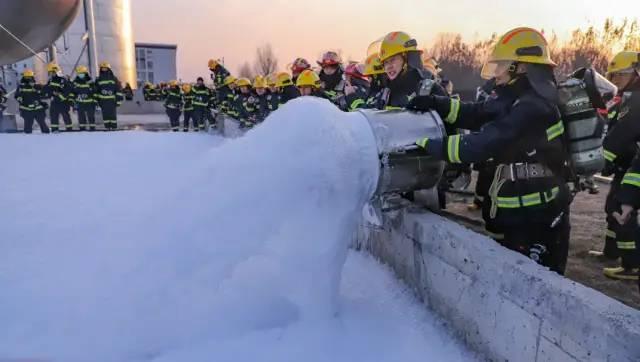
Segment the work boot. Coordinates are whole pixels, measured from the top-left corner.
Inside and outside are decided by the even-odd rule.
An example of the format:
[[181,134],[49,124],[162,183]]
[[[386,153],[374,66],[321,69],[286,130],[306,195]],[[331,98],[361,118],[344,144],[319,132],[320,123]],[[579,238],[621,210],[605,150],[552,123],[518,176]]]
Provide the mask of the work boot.
[[639,268],[626,268],[619,266],[620,267],[607,268],[603,268],[603,272],[605,276],[612,279],[622,280],[626,280],[639,281]]

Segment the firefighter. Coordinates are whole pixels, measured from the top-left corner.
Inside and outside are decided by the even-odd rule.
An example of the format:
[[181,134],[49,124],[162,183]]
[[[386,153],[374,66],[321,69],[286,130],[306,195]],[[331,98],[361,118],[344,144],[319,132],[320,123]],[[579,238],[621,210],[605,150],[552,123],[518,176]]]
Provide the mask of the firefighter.
[[183,103],[183,98],[180,87],[175,79],[169,82],[166,92],[165,90],[166,95],[164,105],[165,105],[166,113],[169,117],[171,130],[174,132],[179,132],[179,124],[180,116],[182,111]]
[[605,207],[608,225],[607,237],[602,255],[610,259],[621,257],[621,266],[603,269],[604,275],[610,278],[619,279],[638,280],[638,269],[640,265],[640,256],[638,250],[638,230],[637,212],[639,199],[640,181],[640,162],[637,144],[640,140],[640,52],[625,51],[617,54],[608,65],[607,78],[618,87],[619,94],[625,94],[628,98],[616,113],[618,118],[615,125],[608,133],[604,140],[605,156],[607,160],[606,174],[613,173],[613,179]]
[[76,68],[76,75],[72,85],[71,97],[77,110],[80,131],[85,131],[88,123],[89,131],[95,131],[96,129],[95,115],[97,102],[97,93],[95,83],[91,78],[87,66],[81,65]]
[[355,63],[350,63],[345,69],[345,78],[344,97],[340,99],[339,105],[342,110],[348,111],[352,111],[360,108],[364,108],[368,99],[370,84],[368,77],[364,75],[365,71],[365,68],[363,64]]
[[219,87],[223,86],[227,77],[231,76],[231,74],[219,61],[211,58],[208,62],[208,67],[211,72],[211,78],[213,81],[215,87]]
[[300,96],[300,93],[294,84],[289,74],[285,72],[277,73],[276,79],[277,97],[277,104],[276,109],[287,103],[289,101]]
[[157,90],[158,100],[165,100],[167,95],[167,91],[168,87],[166,82],[161,82],[158,86],[158,92]]
[[305,70],[310,69],[311,69],[311,66],[307,60],[303,58],[296,58],[292,64],[291,66],[292,82],[295,84],[299,75]]
[[183,108],[183,131],[188,133],[189,129],[190,120],[193,125],[194,132],[199,132],[199,124],[194,115],[194,105],[193,103],[195,95],[190,84],[182,84],[183,100],[184,103]]
[[327,51],[317,63],[321,68],[319,75],[326,97],[334,103],[338,104],[339,99],[344,96],[344,89],[345,83],[343,79],[342,61],[337,53],[333,51]]
[[268,113],[268,101],[267,99],[268,95],[267,82],[265,78],[261,76],[256,76],[253,84],[255,93],[258,103],[258,107],[256,117],[256,122],[262,122],[266,117]]
[[[215,89],[209,88],[209,101],[207,110],[205,114],[206,118],[208,122],[209,126],[214,126],[216,123],[216,117],[218,112],[216,107],[218,103],[217,98],[217,93]],[[199,123],[201,131],[205,129],[205,126],[204,122]]]
[[130,84],[127,82],[122,89],[122,92],[124,96],[124,100],[130,101],[133,100],[134,96],[134,93],[132,88]]
[[71,89],[71,83],[65,77],[61,76],[61,69],[56,63],[49,63],[47,68],[49,79],[44,88],[45,93],[47,98],[51,99],[49,107],[49,111],[51,123],[51,131],[54,133],[58,133],[60,129],[59,124],[60,116],[63,119],[66,131],[72,131],[73,128],[70,113],[70,102],[69,97]]
[[239,78],[236,82],[238,93],[234,103],[238,120],[241,128],[251,128],[257,123],[256,119],[259,106],[259,101],[252,93],[252,82],[247,78]]
[[[434,95],[421,94],[411,100],[409,107],[420,111],[435,109],[447,123],[455,127],[475,130],[472,134],[447,136],[442,140],[425,138],[417,141],[417,145],[435,158],[445,160],[450,163],[481,162],[493,158],[498,166],[489,192],[490,196],[483,204],[483,216],[485,220],[496,224],[504,233],[504,239],[498,240],[504,246],[528,256],[535,261],[560,274],[564,274],[568,252],[570,228],[569,211],[571,195],[567,186],[568,172],[568,156],[564,142],[564,127],[558,107],[558,91],[553,71],[556,64],[551,60],[547,43],[543,35],[534,29],[522,27],[511,30],[499,39],[483,68],[481,75],[486,79],[495,78],[497,87],[504,87],[498,98],[505,97],[513,100],[508,111],[501,115],[496,115],[485,109],[485,103],[462,103],[458,99]],[[383,48],[382,58],[387,59]],[[386,60],[385,68],[390,67]],[[400,69],[395,65],[393,70]]]
[[272,74],[267,76],[266,80],[268,89],[267,100],[267,115],[278,107],[279,96],[278,95],[278,90],[276,86],[276,82],[277,74]]
[[151,101],[155,100],[155,88],[152,83],[148,82],[147,81],[143,87],[143,97],[145,101]]
[[385,36],[380,43],[379,57],[387,77],[386,86],[370,99],[366,107],[381,109],[404,109],[414,97],[420,92],[421,88],[430,89],[437,95],[446,95],[444,89],[438,84],[434,82],[432,74],[424,69],[421,56],[416,40],[412,38],[406,32],[392,32]]
[[22,73],[22,77],[15,93],[15,98],[19,104],[20,114],[24,121],[24,132],[27,134],[31,134],[34,121],[36,121],[38,124],[42,133],[51,133],[45,121],[46,116],[45,111],[46,104],[43,100],[44,94],[43,96],[42,87],[37,85],[35,79],[35,74],[32,70],[28,69]]
[[121,104],[123,97],[121,90],[120,82],[113,73],[110,64],[107,62],[102,62],[99,66],[99,75],[96,81],[96,87],[98,103],[102,112],[102,116],[105,128],[108,131],[112,131],[117,129],[117,107]]
[[230,75],[225,78],[222,84],[217,90],[216,99],[217,97],[217,108],[221,113],[229,116],[233,118],[237,117],[235,110],[236,95],[235,91],[236,83],[236,78]]
[[317,73],[310,69],[308,69],[300,73],[296,82],[296,86],[299,91],[301,96],[314,96],[318,97],[325,98],[325,96],[321,89],[321,81]]
[[[496,87],[495,83],[495,79],[489,79],[481,86],[476,89],[476,102],[481,103],[485,103],[484,107],[487,109],[494,109],[495,114],[506,114],[511,106],[512,100],[509,99],[508,94],[502,94],[500,98],[498,95],[505,87]],[[468,210],[473,211],[480,210],[485,199],[488,195],[488,191],[495,173],[496,168],[491,159],[486,162],[474,163],[472,168],[477,171],[476,184],[474,190],[474,200],[467,206]],[[491,229],[490,225],[485,225],[486,229],[495,239],[500,238],[501,233]]]
[[387,81],[383,66],[380,60],[377,50],[375,52],[368,56],[365,61],[365,65],[363,73],[366,76],[370,77],[370,82],[369,93],[367,97],[367,103],[370,103],[381,90],[386,87],[386,83]]
[[204,83],[204,79],[198,76],[196,84],[192,89],[193,95],[193,111],[194,125],[197,124],[200,130],[204,130],[205,126],[205,120],[207,120],[207,114],[209,111],[209,106],[211,95],[211,91]]

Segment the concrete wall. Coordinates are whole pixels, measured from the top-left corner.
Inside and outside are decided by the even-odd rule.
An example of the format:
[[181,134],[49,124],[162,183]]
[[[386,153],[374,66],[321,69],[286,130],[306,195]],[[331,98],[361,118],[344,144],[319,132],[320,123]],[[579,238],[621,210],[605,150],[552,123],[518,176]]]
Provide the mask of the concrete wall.
[[495,361],[610,361],[623,362],[640,361],[640,311],[628,307],[596,291],[573,282],[545,269],[523,256],[501,247],[492,240],[432,213],[407,205],[391,206],[395,211],[382,213],[382,226],[363,225],[359,231],[354,247],[368,251],[393,268],[399,277],[412,287],[425,304],[444,318],[450,326],[469,346]]

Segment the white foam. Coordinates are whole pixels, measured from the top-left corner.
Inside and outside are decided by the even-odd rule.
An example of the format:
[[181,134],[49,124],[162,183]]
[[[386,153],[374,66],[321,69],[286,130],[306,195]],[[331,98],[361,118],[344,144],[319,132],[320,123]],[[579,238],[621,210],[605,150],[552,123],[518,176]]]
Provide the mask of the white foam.
[[[0,358],[49,358],[62,361],[126,361],[355,360],[367,350],[381,355],[376,360],[397,360],[394,356],[411,356],[407,346],[415,348],[412,360],[420,360],[431,348],[440,351],[441,341],[450,341],[446,333],[415,327],[431,320],[418,306],[410,307],[410,317],[402,319],[412,298],[404,292],[397,303],[395,296],[402,288],[371,260],[363,261],[356,256],[355,278],[340,287],[341,273],[347,254],[347,245],[364,206],[374,189],[379,172],[375,141],[362,116],[340,112],[326,101],[304,98],[288,104],[243,138],[226,142],[208,135],[123,133],[41,136],[1,135],[0,153],[16,155],[2,165],[3,175],[0,190],[0,283],[3,287],[0,310]],[[377,285],[378,293],[388,297],[380,307],[368,299],[370,285]],[[447,356],[465,356],[454,343]],[[384,277],[392,294],[377,284]],[[382,349],[382,340],[387,340],[392,350]],[[432,347],[427,339],[433,337],[439,340]]]

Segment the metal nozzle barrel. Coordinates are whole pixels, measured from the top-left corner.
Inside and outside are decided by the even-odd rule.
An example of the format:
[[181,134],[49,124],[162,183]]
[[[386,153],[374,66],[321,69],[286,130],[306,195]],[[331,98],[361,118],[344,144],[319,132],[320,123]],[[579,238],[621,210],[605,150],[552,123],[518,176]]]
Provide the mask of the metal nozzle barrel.
[[403,110],[378,111],[374,110],[360,110],[359,112],[366,118],[375,136],[380,157],[380,174],[375,195],[430,189],[437,185],[443,173],[445,165],[443,161],[436,160],[429,156],[414,143],[418,140],[425,137],[442,140],[446,134],[442,120],[436,112],[417,113]]

